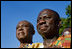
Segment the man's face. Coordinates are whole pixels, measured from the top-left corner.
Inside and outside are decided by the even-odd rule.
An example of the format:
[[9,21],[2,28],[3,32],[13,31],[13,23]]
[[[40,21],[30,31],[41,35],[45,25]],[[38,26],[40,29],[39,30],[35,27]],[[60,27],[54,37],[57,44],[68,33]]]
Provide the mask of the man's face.
[[50,32],[54,31],[56,25],[55,21],[55,17],[53,13],[49,13],[46,11],[42,12],[38,17],[37,22],[37,29],[40,34],[45,34],[43,33],[47,34],[45,33],[52,33]]
[[71,33],[71,28],[65,28],[63,32],[63,35],[70,35]]
[[28,22],[21,21],[21,23],[20,21],[16,28],[16,35],[18,39],[23,39],[28,37],[29,35],[29,31],[30,27]]

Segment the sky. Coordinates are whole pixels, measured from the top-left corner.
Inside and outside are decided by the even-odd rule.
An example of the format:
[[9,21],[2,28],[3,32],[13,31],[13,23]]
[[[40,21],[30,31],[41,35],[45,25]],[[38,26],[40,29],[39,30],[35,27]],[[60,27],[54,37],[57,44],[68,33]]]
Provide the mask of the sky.
[[40,12],[41,11],[44,9],[48,9],[46,8],[51,9],[55,11],[59,13],[57,14],[61,15],[59,16],[65,18],[68,16],[65,14],[66,10],[65,8],[72,2],[70,1],[1,1],[1,48],[18,48],[20,44],[20,43],[16,37],[16,25],[17,25],[19,21],[26,20],[32,23],[34,27],[35,31],[35,34],[33,36],[33,40],[31,40],[35,43],[42,43],[43,41],[43,39],[40,34],[38,34],[36,26],[37,24],[37,19],[38,15]]

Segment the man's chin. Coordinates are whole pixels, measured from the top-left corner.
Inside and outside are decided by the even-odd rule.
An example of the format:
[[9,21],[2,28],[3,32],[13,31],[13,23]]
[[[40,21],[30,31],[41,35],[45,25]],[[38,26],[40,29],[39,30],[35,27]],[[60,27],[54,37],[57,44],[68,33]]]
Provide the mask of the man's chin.
[[41,30],[40,29],[40,33],[43,34],[47,34],[51,31],[49,30],[43,30],[45,31]]
[[41,31],[40,34],[46,34],[48,32],[46,31]]
[[19,39],[24,39],[26,37],[19,37]]

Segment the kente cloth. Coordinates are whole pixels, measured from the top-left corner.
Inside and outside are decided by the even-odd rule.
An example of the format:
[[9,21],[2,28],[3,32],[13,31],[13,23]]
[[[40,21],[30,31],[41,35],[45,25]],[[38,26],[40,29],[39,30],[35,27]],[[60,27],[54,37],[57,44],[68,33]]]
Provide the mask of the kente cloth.
[[67,35],[59,37],[53,44],[53,45],[60,46],[64,48],[70,48],[71,46],[71,34],[69,35]]
[[[52,48],[70,48],[71,46],[71,33],[70,35],[60,36],[57,40],[52,43],[50,43],[49,47]],[[43,43],[31,43],[33,44],[29,44],[24,47],[26,48],[44,48],[44,47]]]

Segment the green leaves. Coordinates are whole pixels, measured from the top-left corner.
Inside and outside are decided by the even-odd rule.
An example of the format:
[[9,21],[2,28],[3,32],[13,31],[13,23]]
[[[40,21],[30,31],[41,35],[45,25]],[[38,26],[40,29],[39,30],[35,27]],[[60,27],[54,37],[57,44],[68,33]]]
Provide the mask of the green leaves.
[[65,18],[61,18],[61,23],[59,31],[59,35],[61,36],[64,29],[68,27],[71,27],[71,4],[67,6],[69,7],[66,8],[66,15],[69,17]]
[[71,4],[67,6],[69,7],[66,8],[66,15],[68,15],[68,17],[71,16]]

